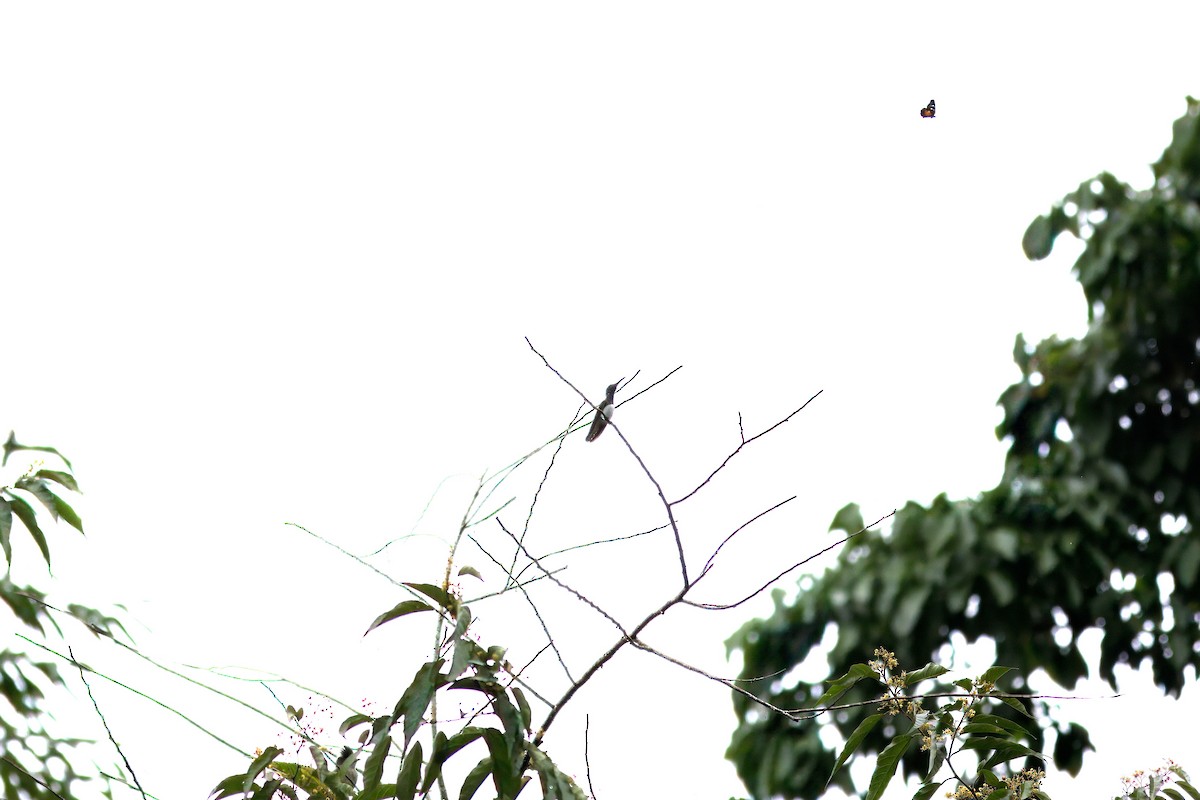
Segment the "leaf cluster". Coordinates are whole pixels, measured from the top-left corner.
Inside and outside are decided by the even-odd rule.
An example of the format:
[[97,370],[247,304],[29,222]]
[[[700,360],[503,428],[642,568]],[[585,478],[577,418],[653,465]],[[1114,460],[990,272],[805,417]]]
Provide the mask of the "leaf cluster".
[[[43,800],[69,798],[92,777],[77,770],[78,758],[74,747],[87,740],[60,736],[43,725],[49,711],[45,703],[49,689],[66,684],[55,663],[32,660],[26,654],[6,649],[0,652],[0,696],[4,701],[0,716],[2,790],[5,797]],[[29,533],[49,567],[51,549],[32,500],[44,506],[54,520],[63,520],[82,533],[82,521],[68,502],[61,496],[61,491],[79,492],[70,462],[53,447],[20,444],[12,432],[4,444],[0,466],[6,466],[13,453],[24,451],[48,453],[60,459],[66,469],[46,469],[35,463],[9,484],[0,486],[0,544],[9,570],[12,564],[11,536],[15,521]],[[15,584],[7,571],[0,580],[0,598],[22,625],[45,639],[51,630],[61,639],[64,635],[46,600],[46,595],[33,587]],[[116,631],[126,632],[118,620],[85,605],[71,604],[64,610],[96,635],[112,636]],[[106,782],[100,791],[109,797],[110,788]]]
[[[532,777],[523,773],[531,765],[546,799],[586,800],[586,794],[534,743],[531,708],[501,647],[480,645],[470,633],[472,615],[469,606],[453,593],[432,583],[405,583],[420,599],[406,600],[376,617],[366,632],[415,613],[432,612],[451,622],[439,657],[422,664],[390,713],[379,717],[355,713],[343,721],[339,730],[344,735],[362,726],[357,749],[349,748],[331,765],[329,754],[316,744],[310,747],[314,767],[277,760],[283,751],[275,747],[264,750],[245,773],[228,776],[213,789],[212,800],[241,795],[261,800],[279,796],[295,800],[314,797],[323,800],[411,800],[430,791],[443,777],[443,769],[450,759],[478,742],[479,759],[465,774],[457,796],[462,800],[472,798],[489,779],[496,799],[516,798]],[[439,692],[464,691],[478,694],[483,708],[500,721],[498,726],[477,724],[474,717],[451,735],[431,724],[431,708]],[[397,760],[393,782],[384,782],[389,757]],[[428,747],[416,735],[427,726],[432,730]],[[364,761],[361,773],[354,766],[361,757]],[[297,718],[303,710],[288,710]]]
[[[810,582],[791,605],[778,596],[772,616],[745,624],[728,642],[743,655],[743,678],[783,673],[805,660],[830,632],[837,636],[828,656],[831,675],[845,673],[865,647],[892,640],[901,661],[918,664],[947,651],[953,639],[992,639],[999,660],[1027,673],[1041,667],[1060,685],[1071,687],[1090,672],[1078,643],[1089,628],[1102,631],[1099,676],[1114,685],[1116,665],[1150,663],[1157,684],[1177,696],[1191,670],[1200,668],[1200,542],[1192,522],[1200,517],[1200,221],[1200,102],[1188,97],[1188,112],[1174,125],[1174,139],[1154,167],[1156,184],[1138,193],[1106,173],[1084,183],[1028,228],[1023,245],[1029,258],[1045,258],[1059,233],[1070,232],[1086,242],[1074,269],[1088,302],[1091,327],[1082,339],[1049,339],[1032,348],[1018,335],[1013,355],[1023,377],[999,396],[1004,415],[996,436],[1010,444],[1003,477],[996,487],[966,501],[937,496],[927,507],[911,501],[896,514],[891,532],[870,531],[843,549],[834,567]],[[834,758],[815,727],[800,731],[760,713],[744,697],[733,697],[740,722],[728,752],[755,796],[818,797]],[[1090,744],[1085,728],[1058,718],[1053,756],[1058,767],[1076,773]],[[819,685],[758,682],[757,695],[778,706],[807,706],[823,693]],[[832,528],[854,531],[862,524],[857,505],[849,504],[835,518]],[[833,714],[823,722],[851,734],[851,720]],[[888,745],[884,737],[871,735],[862,746],[876,753]],[[916,759],[904,760],[906,773],[920,774]],[[1041,732],[1031,746],[1044,749]]]

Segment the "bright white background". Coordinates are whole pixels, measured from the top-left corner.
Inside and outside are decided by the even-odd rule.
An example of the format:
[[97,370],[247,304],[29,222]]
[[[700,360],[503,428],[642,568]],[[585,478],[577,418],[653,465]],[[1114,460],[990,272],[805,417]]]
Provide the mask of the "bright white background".
[[[1010,360],[1014,336],[1081,335],[1086,311],[1069,269],[1079,246],[1065,237],[1049,261],[1030,265],[1019,250],[1025,225],[1081,182],[1106,169],[1141,189],[1197,82],[1195,3],[840,4],[665,2],[479,4],[146,3],[0,5],[0,326],[5,340],[0,422],[25,442],[54,444],[75,461],[87,538],[53,527],[54,583],[25,536],[17,538],[15,578],[51,588],[61,602],[126,603],[138,647],[164,662],[270,670],[344,698],[390,708],[432,641],[424,620],[399,621],[363,639],[369,620],[404,597],[380,579],[284,523],[295,521],[361,555],[414,531],[374,561],[399,579],[434,581],[478,476],[508,464],[560,431],[579,402],[524,345],[526,335],[587,393],[641,368],[636,390],[681,363],[677,376],[618,412],[616,420],[673,497],[686,492],[736,445],[738,411],[756,432],[822,389],[821,398],[679,510],[693,559],[758,510],[795,493],[798,500],[742,534],[698,599],[728,601],[829,542],[828,521],[845,502],[858,501],[869,521],[910,500],[969,496],[994,485],[1003,467],[995,398],[1018,375]],[[723,797],[744,792],[723,755],[734,721],[725,689],[645,655],[628,651],[603,670],[550,731],[549,752],[582,779],[582,713],[591,714],[591,769],[598,797]],[[661,508],[619,438],[610,433],[591,445],[571,436],[540,502],[528,539],[536,552],[661,525]],[[1184,739],[1182,704],[1154,702],[1150,681],[1128,679],[1125,698],[1072,704],[1097,741],[1080,785],[1055,774],[1046,789],[1058,797],[1115,795],[1118,776],[1171,755],[1200,770]],[[199,797],[247,761],[142,699],[97,680],[96,695],[146,789],[161,798]],[[663,535],[564,556],[567,577],[630,623],[674,592],[679,573]],[[93,665],[164,700],[245,750],[277,743],[276,727],[144,667],[68,625],[67,634]],[[648,629],[649,642],[722,675],[737,674],[722,642],[766,600],[718,616],[683,610]],[[615,634],[570,596],[543,589],[541,597],[577,675]],[[542,645],[523,605],[479,605],[478,633],[521,665]],[[517,474],[495,497],[519,497],[502,518],[520,528],[544,460]],[[564,687],[547,655],[533,669],[552,696]],[[486,582],[470,594],[498,587],[500,571],[469,549]],[[89,734],[103,736],[82,691],[73,697]],[[252,683],[239,693],[271,711],[274,701]],[[499,551],[502,534],[484,525],[476,533]],[[278,688],[285,703],[306,704],[304,693]],[[917,116],[933,96],[937,119]]]

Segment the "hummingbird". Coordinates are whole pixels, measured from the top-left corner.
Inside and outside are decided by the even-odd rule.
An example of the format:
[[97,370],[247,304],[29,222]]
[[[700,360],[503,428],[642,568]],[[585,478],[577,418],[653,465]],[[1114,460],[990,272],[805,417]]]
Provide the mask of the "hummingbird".
[[586,438],[587,443],[593,441],[602,433],[612,416],[614,408],[614,394],[621,380],[619,380],[606,388],[606,395],[604,401],[597,406],[597,411]]

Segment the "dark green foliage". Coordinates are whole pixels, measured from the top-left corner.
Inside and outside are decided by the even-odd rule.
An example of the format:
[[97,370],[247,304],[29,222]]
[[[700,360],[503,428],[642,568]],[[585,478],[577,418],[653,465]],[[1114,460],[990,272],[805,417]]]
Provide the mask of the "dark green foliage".
[[[1192,522],[1200,517],[1200,161],[1200,103],[1188,97],[1188,113],[1174,125],[1174,139],[1154,168],[1157,184],[1139,193],[1106,174],[1086,182],[1028,228],[1023,244],[1030,259],[1045,258],[1059,233],[1070,231],[1087,242],[1074,268],[1089,304],[1090,330],[1081,340],[1046,339],[1031,349],[1018,335],[1014,357],[1024,377],[999,397],[1005,415],[996,435],[1010,444],[1003,481],[975,499],[955,501],[940,495],[927,508],[911,502],[897,513],[889,536],[873,531],[852,539],[832,567],[790,606],[777,599],[773,616],[746,624],[728,643],[744,657],[743,676],[780,674],[804,660],[832,624],[838,635],[830,656],[830,675],[842,674],[874,647],[887,642],[903,663],[925,663],[949,645],[951,634],[995,640],[998,660],[1027,674],[1040,667],[1067,688],[1087,674],[1078,639],[1087,628],[1103,629],[1099,676],[1112,683],[1116,664],[1150,662],[1158,686],[1177,696],[1189,666],[1199,669],[1200,543]],[[798,725],[766,715],[735,693],[739,725],[728,752],[754,796],[819,797],[834,756],[819,740],[819,725],[835,725],[846,738],[872,710],[823,716],[817,722]],[[824,690],[803,682],[792,688],[761,681],[745,685],[780,707],[813,706]],[[1061,722],[1053,756],[1060,767],[1076,772],[1090,743],[1083,728]],[[880,727],[868,734],[861,750],[879,753],[890,739]],[[834,526],[852,532],[862,525],[855,506],[845,508]],[[921,774],[924,763],[910,752],[903,762],[906,774]],[[1174,584],[1170,594],[1159,590],[1164,575]],[[1040,730],[1030,746],[1043,749]]]
[[[79,757],[71,747],[82,740],[60,738],[42,725],[46,716],[45,693],[50,687],[63,685],[63,678],[54,664],[34,661],[23,653],[0,650],[0,695],[6,702],[0,715],[0,788],[5,798],[36,800],[76,797],[75,792],[86,785],[90,796],[112,796],[106,782],[101,789],[86,783],[88,776],[79,774],[73,766]],[[7,485],[0,485],[0,541],[8,567],[12,561],[11,535],[22,526],[31,536],[48,567],[50,563],[49,543],[32,500],[44,506],[54,520],[62,520],[83,533],[82,521],[73,509],[58,493],[63,489],[79,492],[76,480],[69,471],[39,469],[35,465]],[[48,625],[60,637],[64,634],[46,602],[46,596],[33,587],[15,585],[7,573],[0,580],[0,597],[23,626],[40,638],[46,637]],[[118,621],[84,605],[69,604],[65,613],[75,617],[95,635],[110,636],[125,629]],[[55,455],[70,471],[70,462],[52,447],[21,445],[12,433],[3,446],[3,466],[14,452],[31,451]]]

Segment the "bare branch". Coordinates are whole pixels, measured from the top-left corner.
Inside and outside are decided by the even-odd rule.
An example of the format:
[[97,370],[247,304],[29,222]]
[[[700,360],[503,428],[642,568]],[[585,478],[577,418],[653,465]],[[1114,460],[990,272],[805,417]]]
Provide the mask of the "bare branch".
[[[654,486],[665,508],[674,537],[681,569],[682,582],[685,592],[689,582],[688,571],[680,533],[670,504],[667,500],[660,484],[623,434],[610,419],[607,426],[612,428],[622,440],[631,454],[641,467],[644,473]],[[550,370],[594,408],[596,408],[586,396],[556,369],[549,362],[533,345],[530,340],[526,338],[527,343],[531,350],[542,360],[546,367]]]
[[737,448],[706,478],[689,493],[677,500],[671,502],[671,505],[676,505],[685,501],[698,492],[706,485],[747,445],[766,435],[790,420],[804,409],[824,391],[820,390],[801,406],[790,414],[770,427],[749,439],[745,438],[740,411],[739,415],[739,430],[741,442]]
[[[1069,696],[1003,693],[973,694],[969,692],[945,692],[935,693],[905,695],[905,699],[912,700],[947,698],[1005,699],[1080,700],[1099,700],[1120,698],[1121,694],[1097,696]],[[884,701],[879,697],[857,702],[787,710],[782,713],[798,721],[813,719],[828,711],[849,709],[877,705]]]
[[[548,626],[537,607],[522,584],[514,579],[511,572],[507,572],[511,585],[518,589],[529,605],[542,628],[548,640],[548,647],[552,648],[568,680],[574,680],[569,669],[561,653],[557,647],[554,638],[548,629]],[[484,553],[503,570],[503,566],[489,553],[481,547]],[[472,535],[472,541],[476,541]],[[504,524],[500,523],[502,528]]]
[[827,552],[840,546],[851,539],[868,531],[894,515],[896,511],[894,510],[858,532],[852,533],[823,549],[794,564],[771,579],[746,597],[733,603],[723,604],[698,603],[693,601],[683,600],[684,604],[708,610],[726,610],[734,608],[748,601],[767,589],[775,582],[789,573]]
[[580,592],[554,577],[540,562],[538,558],[533,556],[521,542],[507,528],[501,520],[497,518],[497,522],[501,529],[510,537],[525,556],[531,560],[543,573],[549,580],[570,593],[589,606],[610,622],[628,639],[629,634],[625,630],[621,623]]
[[593,786],[590,766],[589,753],[590,716],[585,714],[584,749],[584,756],[588,789],[588,793],[593,800],[598,800]]
[[759,513],[750,519],[726,536],[710,556],[706,562],[699,576],[692,582],[692,586],[696,585],[712,567],[715,559],[723,547],[736,535],[744,529],[759,519],[797,498],[792,496]]
[[[558,445],[552,454],[530,504],[520,538],[523,543],[527,534],[537,502],[561,451],[565,443],[565,436],[558,439]],[[514,550],[513,558],[507,573],[508,579],[513,581],[517,580],[513,574],[518,553]],[[568,425],[569,429],[574,422]],[[578,418],[579,412],[574,416]]]

